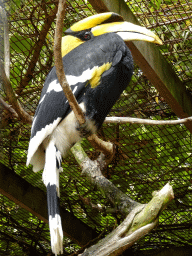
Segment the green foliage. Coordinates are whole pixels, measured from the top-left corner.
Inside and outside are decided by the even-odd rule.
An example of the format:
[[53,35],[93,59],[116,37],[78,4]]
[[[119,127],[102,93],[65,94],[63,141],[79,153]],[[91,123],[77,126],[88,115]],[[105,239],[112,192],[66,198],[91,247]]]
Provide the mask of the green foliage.
[[[10,38],[11,42],[10,46],[12,50],[13,50],[19,54],[30,50],[32,46],[31,44],[31,40],[29,38],[27,39],[23,39],[23,36],[20,36],[17,32],[15,35]],[[16,72],[19,70],[14,70],[14,72]]]

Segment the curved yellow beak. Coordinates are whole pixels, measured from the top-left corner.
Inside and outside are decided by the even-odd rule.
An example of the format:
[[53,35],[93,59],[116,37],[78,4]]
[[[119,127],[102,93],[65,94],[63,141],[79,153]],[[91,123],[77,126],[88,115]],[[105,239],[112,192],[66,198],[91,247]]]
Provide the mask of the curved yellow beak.
[[112,22],[114,23],[102,24],[92,28],[91,30],[94,36],[98,36],[106,33],[110,33],[111,32],[116,33],[125,41],[130,41],[135,40],[146,41],[162,45],[163,44],[159,37],[149,30],[144,27],[127,22]]

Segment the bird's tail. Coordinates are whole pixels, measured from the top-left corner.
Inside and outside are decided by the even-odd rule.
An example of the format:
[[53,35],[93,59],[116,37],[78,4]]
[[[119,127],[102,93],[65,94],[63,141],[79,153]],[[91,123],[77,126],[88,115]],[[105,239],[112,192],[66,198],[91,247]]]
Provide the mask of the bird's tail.
[[60,214],[59,205],[59,199],[60,195],[59,188],[59,173],[61,170],[61,155],[52,141],[51,140],[46,148],[45,155],[45,165],[43,173],[43,181],[45,185],[47,188],[47,201],[48,209],[49,227],[50,231],[51,243],[52,252],[57,256],[57,254],[62,253],[63,253],[63,233]]

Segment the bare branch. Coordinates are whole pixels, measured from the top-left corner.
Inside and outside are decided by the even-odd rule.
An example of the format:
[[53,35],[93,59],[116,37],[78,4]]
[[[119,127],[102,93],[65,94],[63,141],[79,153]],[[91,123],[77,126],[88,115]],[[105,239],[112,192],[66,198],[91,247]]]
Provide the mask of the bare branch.
[[13,117],[18,118],[18,115],[14,109],[8,104],[0,97],[0,103],[4,108],[10,112]]
[[91,161],[86,154],[82,148],[80,143],[76,143],[74,147],[71,150],[80,166],[82,167],[82,175],[85,175],[90,182],[94,185],[96,185],[99,190],[108,198],[113,205],[118,207],[117,209],[121,214],[125,216],[130,213],[131,210],[140,204],[131,199],[125,194],[120,190],[111,182],[103,176],[101,170],[106,166],[106,162],[105,157],[102,153],[100,156],[96,161]]
[[189,117],[177,120],[152,120],[139,118],[125,117],[106,117],[104,123],[122,123],[120,124],[130,123],[134,124],[135,123],[139,124],[154,125],[171,125],[182,124],[190,122],[192,122],[192,117]]
[[11,84],[6,75],[5,72],[3,63],[0,60],[0,78],[1,76],[3,86],[9,102],[12,106],[13,108],[17,113],[19,117],[24,123],[28,123],[31,124],[33,119],[22,107],[17,99],[15,94],[12,88]]
[[[72,92],[70,87],[66,79],[65,75],[64,70],[61,53],[61,46],[62,32],[64,20],[65,12],[65,0],[60,0],[59,3],[57,16],[56,27],[54,42],[54,50],[55,64],[57,75],[59,82],[61,85],[71,107],[74,112],[77,119],[80,125],[84,124],[85,123],[85,119],[84,114],[82,110],[79,106],[75,97]],[[88,139],[92,145],[98,149],[105,154],[108,158],[112,158],[114,154],[114,148],[112,143],[108,142],[104,142],[100,139],[94,134],[90,136],[89,135]]]

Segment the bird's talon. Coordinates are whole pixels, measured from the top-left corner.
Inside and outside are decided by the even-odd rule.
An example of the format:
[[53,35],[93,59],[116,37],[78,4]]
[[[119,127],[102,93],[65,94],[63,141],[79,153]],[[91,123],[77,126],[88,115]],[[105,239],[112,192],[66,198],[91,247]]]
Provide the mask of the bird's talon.
[[92,132],[88,126],[87,122],[85,122],[85,123],[80,125],[79,123],[76,129],[78,129],[76,130],[80,132],[80,136],[83,138],[84,137],[88,137],[93,134],[92,133]]

